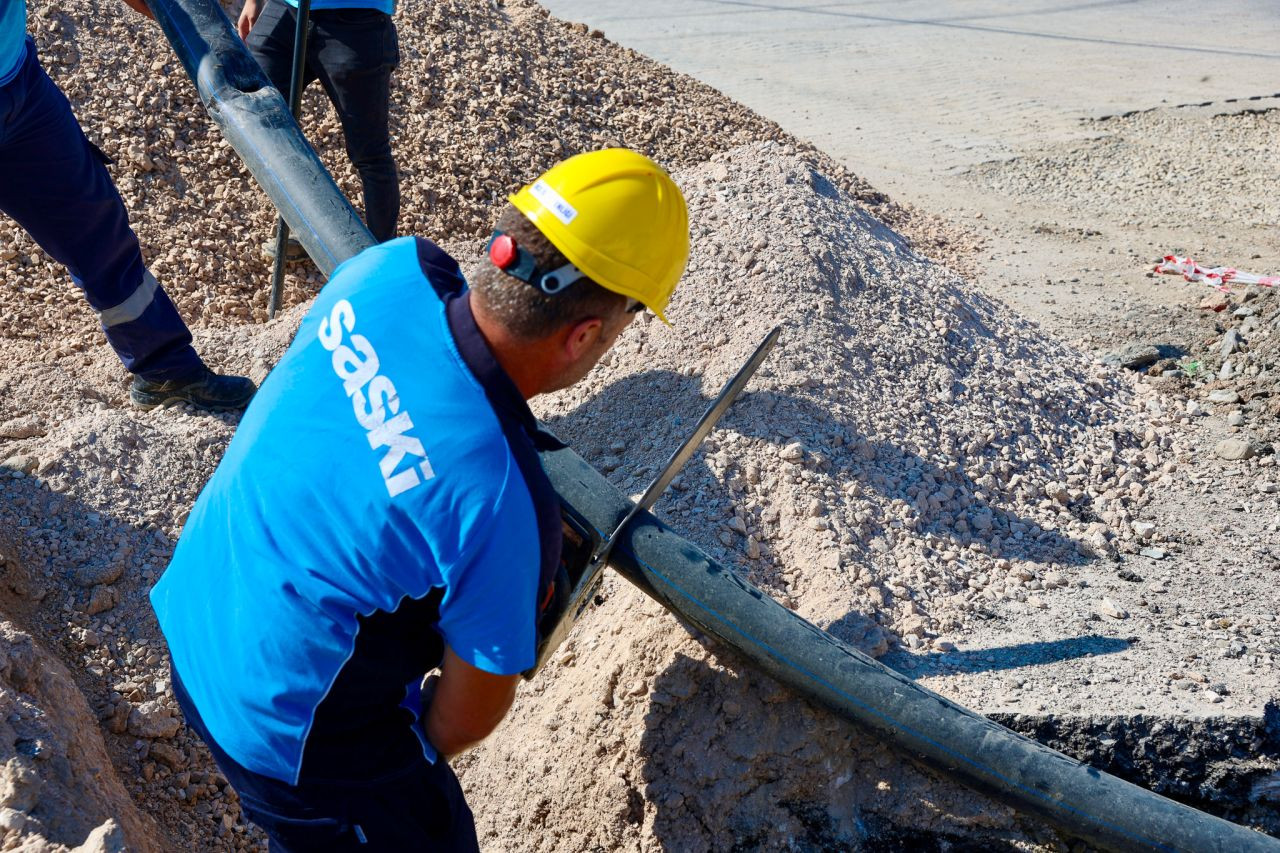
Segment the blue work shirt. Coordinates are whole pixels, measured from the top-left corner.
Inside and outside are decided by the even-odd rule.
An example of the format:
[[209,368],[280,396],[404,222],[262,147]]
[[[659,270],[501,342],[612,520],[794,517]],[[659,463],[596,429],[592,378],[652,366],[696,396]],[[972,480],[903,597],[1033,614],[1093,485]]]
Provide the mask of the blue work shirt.
[[26,53],[26,0],[0,0],[0,85],[4,85],[11,81],[18,72]]
[[[342,9],[375,9],[391,16],[394,12],[394,0],[312,0],[311,11]],[[299,8],[299,0],[284,0],[288,5],[295,9]]]
[[456,262],[429,241],[401,238],[369,249],[340,266],[302,323],[296,338],[248,407],[227,453],[190,514],[171,563],[150,596],[177,672],[213,738],[234,760],[253,772],[296,784],[305,769],[307,777],[371,777],[433,754],[417,718],[418,684],[447,645],[466,662],[492,674],[515,675],[534,664],[538,606],[560,554],[559,505],[535,452],[559,443],[540,431],[524,399],[491,354],[475,323]]

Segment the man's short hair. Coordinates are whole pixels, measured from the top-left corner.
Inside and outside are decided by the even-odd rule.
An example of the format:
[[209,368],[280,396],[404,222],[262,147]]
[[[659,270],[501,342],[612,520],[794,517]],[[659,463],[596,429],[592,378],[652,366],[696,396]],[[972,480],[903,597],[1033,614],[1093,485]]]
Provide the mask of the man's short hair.
[[[585,276],[555,295],[545,294],[536,286],[505,273],[486,259],[478,272],[474,273],[469,282],[475,298],[479,298],[490,315],[515,336],[527,340],[543,338],[565,327],[592,317],[608,318],[621,309],[628,299],[602,287]],[[508,204],[498,219],[497,229],[513,238],[517,244],[534,256],[541,270],[553,270],[569,262],[563,255],[518,209]]]

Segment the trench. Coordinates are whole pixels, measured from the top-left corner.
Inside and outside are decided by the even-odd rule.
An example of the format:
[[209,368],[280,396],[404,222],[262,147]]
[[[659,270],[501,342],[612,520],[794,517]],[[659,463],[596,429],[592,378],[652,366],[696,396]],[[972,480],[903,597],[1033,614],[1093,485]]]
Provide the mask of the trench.
[[988,718],[1095,768],[1209,814],[1280,836],[1280,704],[1269,702],[1261,716],[1189,718],[1144,714],[1121,716],[1070,716],[989,713]]

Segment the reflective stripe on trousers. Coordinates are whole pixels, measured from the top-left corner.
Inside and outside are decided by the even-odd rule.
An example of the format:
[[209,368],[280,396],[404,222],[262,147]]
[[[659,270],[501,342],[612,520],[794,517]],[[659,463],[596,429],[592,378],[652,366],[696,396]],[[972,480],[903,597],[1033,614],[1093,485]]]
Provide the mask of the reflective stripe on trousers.
[[152,303],[160,284],[149,270],[144,270],[143,278],[131,295],[122,302],[108,309],[98,312],[99,319],[104,329],[138,320]]
[[40,67],[33,42],[28,38],[26,55],[18,75],[0,89],[0,210],[14,219],[52,258],[65,265],[103,323],[108,340],[128,370],[150,380],[163,381],[191,376],[205,367],[191,346],[191,334],[163,289],[145,269],[136,236],[129,227],[126,209],[105,167],[106,158],[83,134],[64,95]]

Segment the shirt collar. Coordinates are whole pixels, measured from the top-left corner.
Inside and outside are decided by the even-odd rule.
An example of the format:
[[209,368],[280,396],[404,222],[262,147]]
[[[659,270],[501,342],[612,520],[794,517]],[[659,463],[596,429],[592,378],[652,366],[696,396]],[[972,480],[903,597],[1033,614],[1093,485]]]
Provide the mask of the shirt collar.
[[497,361],[477,325],[470,303],[471,292],[467,291],[447,299],[446,308],[449,326],[463,360],[484,389],[488,399],[500,416],[512,416],[524,430],[538,450],[556,450],[566,446],[559,439],[541,428],[524,398],[510,377]]

